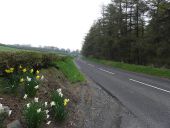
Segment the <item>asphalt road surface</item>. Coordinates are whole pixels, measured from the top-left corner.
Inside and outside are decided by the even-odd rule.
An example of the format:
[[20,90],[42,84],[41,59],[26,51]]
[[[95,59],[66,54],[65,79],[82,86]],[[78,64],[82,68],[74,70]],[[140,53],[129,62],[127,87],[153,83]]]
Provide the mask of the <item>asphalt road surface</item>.
[[142,123],[144,128],[170,128],[170,80],[162,78],[154,77],[147,75],[125,71],[120,69],[116,69],[111,67],[102,65],[87,61],[79,59],[77,59],[76,62],[79,68],[91,79],[99,85],[103,87],[109,94],[115,97],[139,119]]

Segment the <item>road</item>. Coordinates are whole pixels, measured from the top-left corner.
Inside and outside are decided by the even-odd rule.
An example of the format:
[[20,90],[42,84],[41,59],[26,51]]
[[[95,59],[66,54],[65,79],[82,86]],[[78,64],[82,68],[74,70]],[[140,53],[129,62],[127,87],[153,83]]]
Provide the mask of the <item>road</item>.
[[106,91],[111,95],[115,97],[128,109],[142,122],[144,128],[170,128],[170,80],[151,76],[137,73],[135,73],[114,68],[79,59],[78,60],[77,58],[76,63],[81,70],[85,74],[96,83],[99,85]]

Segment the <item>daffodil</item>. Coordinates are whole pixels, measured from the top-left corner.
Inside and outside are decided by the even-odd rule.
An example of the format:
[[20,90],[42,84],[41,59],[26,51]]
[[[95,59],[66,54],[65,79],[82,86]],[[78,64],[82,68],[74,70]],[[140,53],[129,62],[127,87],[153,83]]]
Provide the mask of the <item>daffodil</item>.
[[27,81],[29,82],[33,79],[27,76]]
[[50,116],[51,115],[47,115],[47,120]]
[[57,91],[60,97],[63,97],[62,89],[60,88],[58,89],[57,90]]
[[22,66],[20,64],[19,68],[22,69]]
[[37,113],[40,113],[41,112],[41,108],[40,107],[37,111]]
[[66,106],[68,104],[69,100],[70,99],[64,99],[64,106]]
[[39,74],[38,76],[37,74],[36,79],[39,80],[40,78]]
[[26,93],[23,98],[26,99],[27,99],[28,95]]
[[33,73],[35,71],[32,69],[31,68],[30,73]]
[[53,101],[50,103],[51,107],[56,105],[54,101]]
[[25,81],[24,80],[22,77],[20,80],[21,83]]
[[30,107],[30,103],[28,103],[27,106],[28,109]]
[[12,113],[12,110],[9,110],[8,113],[9,118]]
[[4,108],[2,104],[0,102],[0,114],[4,112]]
[[37,102],[38,102],[38,98],[34,98],[34,101]]
[[36,74],[39,74],[40,73],[38,69],[36,72]]
[[44,76],[42,74],[41,79],[42,80],[44,80]]
[[14,71],[14,68],[10,68],[9,71],[10,69],[11,73]]
[[39,85],[38,85],[33,88],[37,89],[39,88]]
[[52,121],[49,121],[45,124],[49,125],[51,122]]
[[11,73],[11,70],[7,69],[4,71],[7,73]]
[[48,103],[49,102],[45,102],[45,107],[47,107]]
[[45,110],[46,114],[50,113],[49,112],[49,110]]
[[22,71],[25,73],[27,70],[25,67]]

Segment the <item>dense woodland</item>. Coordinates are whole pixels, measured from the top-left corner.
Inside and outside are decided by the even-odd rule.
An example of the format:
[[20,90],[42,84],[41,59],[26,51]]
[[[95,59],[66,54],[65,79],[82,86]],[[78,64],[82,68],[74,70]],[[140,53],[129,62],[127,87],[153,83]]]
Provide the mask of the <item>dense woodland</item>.
[[149,65],[157,67],[163,67],[170,68],[170,0],[112,0],[110,4],[102,7],[102,16],[96,20],[94,24],[93,24],[85,38],[82,50],[82,54],[87,57],[93,57],[101,59],[105,59],[123,62],[128,63],[143,65]]

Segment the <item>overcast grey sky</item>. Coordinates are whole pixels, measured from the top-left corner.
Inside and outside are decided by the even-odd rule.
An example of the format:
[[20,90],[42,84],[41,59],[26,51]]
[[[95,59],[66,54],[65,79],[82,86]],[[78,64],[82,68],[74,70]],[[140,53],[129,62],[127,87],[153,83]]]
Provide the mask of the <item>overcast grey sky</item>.
[[84,37],[88,31],[90,27],[97,18],[101,16],[100,14],[101,10],[101,6],[110,2],[110,0],[0,0],[0,43],[11,44],[30,44],[34,46],[40,46],[38,45],[45,46],[55,46],[61,48],[69,48],[73,50],[77,49],[81,49],[82,42]]

